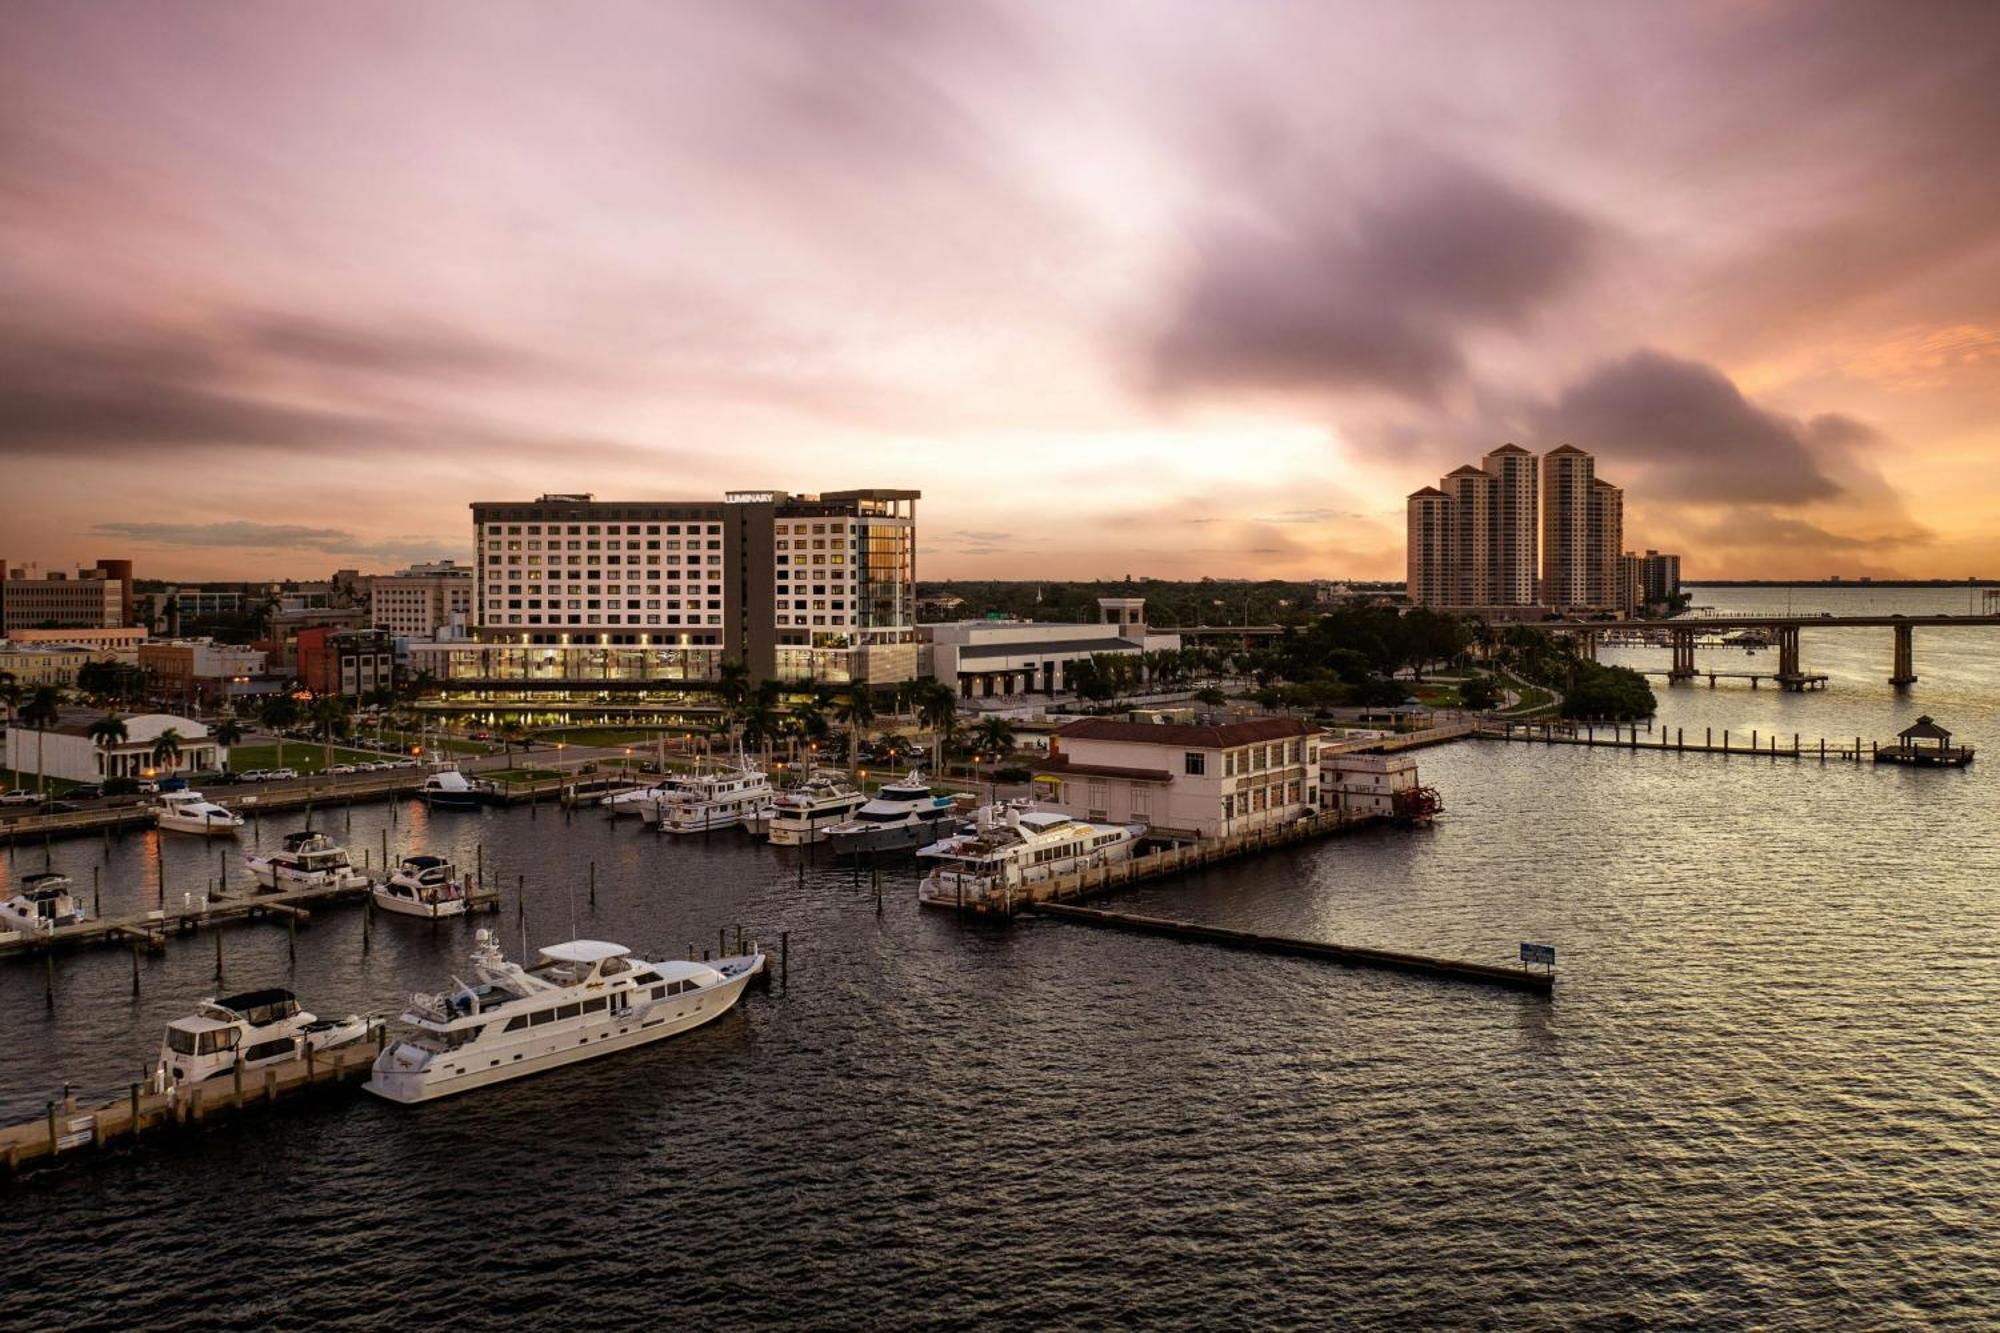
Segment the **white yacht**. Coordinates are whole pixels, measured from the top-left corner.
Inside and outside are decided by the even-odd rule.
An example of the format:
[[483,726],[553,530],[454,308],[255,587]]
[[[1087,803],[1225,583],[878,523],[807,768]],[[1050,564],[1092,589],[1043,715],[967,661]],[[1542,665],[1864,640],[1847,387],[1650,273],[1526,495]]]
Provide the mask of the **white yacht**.
[[367,1035],[369,1021],[356,1013],[337,1020],[321,1020],[300,1008],[294,994],[285,989],[266,989],[204,1000],[193,1014],[169,1023],[161,1046],[158,1069],[160,1085],[195,1083],[232,1070],[239,1062],[247,1069],[303,1057],[307,1049],[324,1050],[355,1043]]
[[83,905],[72,893],[72,880],[59,872],[45,871],[24,876],[17,891],[0,903],[0,930],[33,933],[51,932],[58,927],[80,924],[88,918]]
[[359,888],[369,884],[368,877],[352,865],[349,854],[323,833],[312,831],[287,833],[280,850],[268,855],[249,853],[242,858],[259,885],[273,890]]
[[704,832],[737,827],[763,818],[775,795],[766,774],[741,761],[735,767],[688,775],[658,802],[659,826],[664,832],[680,834]]
[[1126,862],[1146,830],[1145,826],[1098,823],[1076,819],[1064,813],[989,806],[960,831],[918,851],[917,855],[931,867],[920,884],[920,899],[952,904],[1010,898],[1028,886],[1054,878]]
[[606,795],[599,800],[599,805],[606,808],[615,817],[634,813],[648,820],[659,819],[660,803],[679,789],[682,779],[670,776],[648,786],[636,786]]
[[851,820],[831,825],[824,832],[825,841],[841,854],[920,848],[932,842],[961,815],[961,800],[972,800],[933,792],[920,771],[912,770],[905,778],[879,788],[875,796],[858,809]]
[[426,805],[433,808],[462,809],[476,808],[482,804],[483,787],[468,778],[454,766],[437,769],[426,778],[419,793]]
[[779,791],[773,798],[767,832],[768,841],[775,845],[803,845],[823,841],[829,827],[846,821],[868,801],[866,795],[842,779],[826,774],[816,774],[800,786]]
[[386,880],[373,886],[371,893],[375,906],[389,912],[432,919],[462,915],[467,911],[468,904],[465,886],[451,862],[441,857],[426,855],[404,857],[395,872]]
[[469,984],[453,978],[452,990],[436,995],[414,995],[403,1020],[415,1028],[387,1046],[377,1058],[366,1089],[391,1101],[416,1103],[615,1052],[684,1032],[727,1013],[765,962],[759,951],[710,963],[638,960],[623,945],[583,939],[544,947],[538,964],[525,968],[504,958],[493,931],[481,928],[472,961],[475,980]]
[[218,804],[207,800],[197,791],[178,791],[158,795],[153,806],[157,826],[162,830],[186,832],[209,836],[232,836],[245,824],[243,818]]

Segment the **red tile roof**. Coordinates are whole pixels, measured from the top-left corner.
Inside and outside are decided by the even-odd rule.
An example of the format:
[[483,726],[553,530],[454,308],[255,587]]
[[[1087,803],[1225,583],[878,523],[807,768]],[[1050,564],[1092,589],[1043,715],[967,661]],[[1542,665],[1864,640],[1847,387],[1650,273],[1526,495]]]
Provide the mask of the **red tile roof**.
[[1298,717],[1275,717],[1230,723],[1205,725],[1142,723],[1102,718],[1083,719],[1060,728],[1053,734],[1057,738],[1129,742],[1188,748],[1222,748],[1316,734],[1320,728]]
[[1069,756],[1057,754],[1034,765],[1035,775],[1102,777],[1171,784],[1172,776],[1168,771],[1118,766],[1073,763]]

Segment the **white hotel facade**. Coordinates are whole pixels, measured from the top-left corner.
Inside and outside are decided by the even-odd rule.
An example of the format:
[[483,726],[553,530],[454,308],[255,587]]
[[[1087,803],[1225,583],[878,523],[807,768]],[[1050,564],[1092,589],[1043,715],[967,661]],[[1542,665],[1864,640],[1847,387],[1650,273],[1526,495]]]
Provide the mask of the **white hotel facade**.
[[797,496],[778,491],[730,492],[721,501],[600,501],[589,495],[551,494],[529,502],[475,502],[474,625],[470,642],[411,645],[412,666],[433,672],[461,702],[558,707],[659,700],[718,679],[723,660],[742,661],[754,681],[885,684],[915,677],[917,665],[914,556],[916,491],[870,489]]

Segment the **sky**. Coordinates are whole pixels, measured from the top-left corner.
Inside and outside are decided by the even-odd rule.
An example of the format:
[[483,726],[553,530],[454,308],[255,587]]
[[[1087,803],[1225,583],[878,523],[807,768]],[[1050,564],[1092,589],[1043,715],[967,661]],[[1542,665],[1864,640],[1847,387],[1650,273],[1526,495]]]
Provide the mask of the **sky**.
[[470,553],[469,502],[588,490],[604,498],[712,497],[727,489],[921,488],[919,577],[1402,577],[1405,495],[1501,443],[1587,448],[1626,493],[1627,546],[1681,551],[1688,577],[2000,576],[2000,169],[2000,5],[1755,1],[1676,3],[840,0],[176,2],[0,4],[0,558],[47,567],[129,556],[145,578],[309,577]]

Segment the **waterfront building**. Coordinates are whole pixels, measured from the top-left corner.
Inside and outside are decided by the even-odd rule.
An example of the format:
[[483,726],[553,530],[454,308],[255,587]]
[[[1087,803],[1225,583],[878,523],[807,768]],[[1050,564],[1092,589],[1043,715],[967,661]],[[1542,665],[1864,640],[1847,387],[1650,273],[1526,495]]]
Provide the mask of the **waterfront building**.
[[1419,784],[1417,759],[1410,754],[1340,753],[1329,748],[1321,753],[1320,799],[1323,809],[1339,811],[1343,818],[1355,819],[1388,817],[1396,813],[1395,804],[1398,794],[1416,789]]
[[1451,500],[1444,490],[1436,487],[1426,487],[1408,496],[1407,506],[1407,591],[1411,600],[1420,605],[1453,607],[1458,586]]
[[1100,618],[1097,623],[1071,624],[1006,620],[969,620],[919,626],[921,675],[950,684],[963,699],[1004,699],[1037,694],[1052,695],[1069,691],[1069,671],[1074,664],[1100,654],[1138,656],[1147,652],[1179,649],[1180,635],[1153,633],[1145,623],[1144,598],[1099,598]]
[[1488,526],[1490,548],[1485,557],[1489,572],[1490,605],[1504,607],[1535,606],[1540,564],[1539,529],[1539,500],[1542,463],[1531,452],[1510,442],[1486,454],[1480,468],[1494,479]]
[[296,674],[302,687],[318,696],[339,696],[352,699],[388,689],[394,684],[395,640],[388,632],[370,629],[343,630],[321,627],[301,630],[295,639]]
[[1500,585],[1493,519],[1499,491],[1498,478],[1480,468],[1467,464],[1446,475],[1439,485],[1449,501],[1446,511],[1450,520],[1447,605],[1472,607],[1495,604]]
[[1541,512],[1542,532],[1542,557],[1541,604],[1556,608],[1582,608],[1594,605],[1591,526],[1596,511],[1594,497],[1594,459],[1587,453],[1568,444],[1553,450],[1543,459]]
[[266,673],[267,655],[265,651],[241,645],[222,644],[208,638],[146,642],[138,647],[136,664],[151,677],[161,697],[182,699],[189,706],[210,704],[235,693],[243,693],[249,684]]
[[447,561],[408,568],[370,580],[368,592],[370,626],[399,637],[427,640],[462,639],[468,635],[474,618],[474,580],[472,568]]
[[52,572],[34,578],[26,567],[9,567],[0,561],[6,572],[0,579],[0,637],[24,629],[100,629],[127,625],[133,608],[130,561],[107,561],[71,574]]
[[1640,571],[1644,603],[1651,605],[1665,604],[1681,592],[1680,555],[1648,549],[1640,559]]
[[1280,824],[1320,809],[1320,729],[1304,719],[1284,717],[1214,724],[1163,724],[1088,718],[1066,725],[1051,735],[1049,755],[1035,766],[1036,794],[1042,801],[1079,819],[1146,823],[1155,833],[1192,838],[1210,838]]
[[[39,752],[44,775],[55,780],[97,784],[109,777],[149,777],[168,773],[216,770],[226,765],[228,752],[210,736],[207,725],[193,718],[169,714],[141,714],[124,718],[127,738],[108,747],[99,745],[88,733],[101,714],[71,714],[42,734],[17,724],[5,728],[7,764],[18,773],[34,773]],[[157,742],[169,729],[177,735],[182,754],[178,760],[156,765],[153,754]]]

